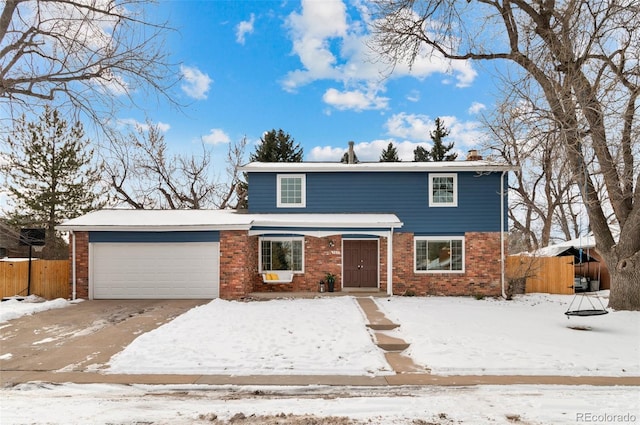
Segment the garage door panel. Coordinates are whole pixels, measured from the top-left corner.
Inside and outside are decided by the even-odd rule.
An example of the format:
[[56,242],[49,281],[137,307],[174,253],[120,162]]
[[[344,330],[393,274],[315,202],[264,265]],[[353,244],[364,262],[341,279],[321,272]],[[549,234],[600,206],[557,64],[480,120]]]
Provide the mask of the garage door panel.
[[92,278],[90,283],[93,290],[93,299],[110,299],[197,298],[216,298],[219,294],[219,242],[195,242],[193,243],[99,243],[91,244],[91,254]]

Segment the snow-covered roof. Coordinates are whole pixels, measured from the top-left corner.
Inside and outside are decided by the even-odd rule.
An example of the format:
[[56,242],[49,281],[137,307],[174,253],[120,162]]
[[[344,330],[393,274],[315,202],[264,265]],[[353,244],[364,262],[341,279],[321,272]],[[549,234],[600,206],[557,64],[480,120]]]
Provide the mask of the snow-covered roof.
[[410,172],[456,172],[465,171],[488,172],[515,171],[519,167],[497,162],[480,160],[478,161],[451,161],[429,162],[363,162],[355,164],[349,164],[334,162],[293,162],[289,163],[277,162],[252,162],[241,167],[240,170],[244,172],[373,172],[395,172],[399,171]]
[[295,213],[273,214],[250,214],[233,210],[144,210],[115,209],[95,211],[63,223],[56,228],[62,231],[166,231],[209,230],[248,230],[253,226],[272,227],[355,228],[397,228],[402,226],[402,222],[393,214],[299,214]]
[[77,231],[131,230],[142,231],[212,230],[231,229],[240,230],[249,228],[252,221],[248,215],[232,210],[145,210],[123,209],[106,209],[93,212],[65,222],[55,228],[64,231],[72,230]]

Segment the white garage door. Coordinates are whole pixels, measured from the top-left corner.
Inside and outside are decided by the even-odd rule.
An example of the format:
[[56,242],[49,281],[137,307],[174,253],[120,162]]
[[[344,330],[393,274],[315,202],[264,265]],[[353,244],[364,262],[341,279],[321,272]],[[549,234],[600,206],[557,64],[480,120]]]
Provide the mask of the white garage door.
[[90,290],[93,299],[180,299],[217,298],[219,294],[219,242],[189,242],[187,243],[91,243],[90,248],[90,265],[91,269]]

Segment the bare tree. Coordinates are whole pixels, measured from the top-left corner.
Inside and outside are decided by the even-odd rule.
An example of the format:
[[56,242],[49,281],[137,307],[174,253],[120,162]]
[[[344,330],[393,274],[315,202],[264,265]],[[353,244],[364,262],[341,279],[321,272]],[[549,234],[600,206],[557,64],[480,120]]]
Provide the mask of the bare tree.
[[[412,65],[419,56],[436,54],[450,60],[502,60],[534,80],[544,95],[544,109],[549,110],[558,130],[558,140],[562,145],[579,188],[599,250],[611,271],[612,283],[609,306],[622,310],[640,310],[640,167],[634,166],[638,156],[637,100],[640,93],[640,29],[637,24],[640,20],[640,4],[635,0],[570,0],[559,2],[551,0],[476,0],[465,2],[453,0],[380,0],[374,25],[378,50],[394,62],[407,61]],[[607,219],[610,207],[620,231],[618,236]],[[604,183],[606,198],[598,188],[597,179]]]
[[107,179],[116,202],[138,209],[180,209],[227,208],[234,207],[237,201],[236,190],[239,180],[237,169],[243,160],[246,143],[246,138],[236,143],[230,144],[225,160],[226,165],[225,178],[222,182],[214,173],[214,160],[211,149],[202,142],[200,154],[170,154],[160,128],[148,121],[146,126],[137,126],[136,131],[129,134],[126,140],[114,141],[105,157]]
[[17,116],[37,105],[45,103],[62,110],[82,111],[97,123],[104,123],[118,107],[120,101],[128,98],[132,92],[147,89],[170,100],[166,93],[173,83],[169,64],[163,50],[163,35],[168,29],[167,24],[150,22],[144,9],[152,0],[4,0],[0,16],[0,99],[7,100],[1,104],[10,116]]
[[580,208],[576,208],[575,203],[581,203],[573,172],[567,162],[562,143],[558,139],[559,133],[548,111],[537,109],[536,94],[529,92],[532,88],[523,80],[512,86],[508,81],[504,82],[505,97],[492,113],[484,118],[485,126],[489,129],[491,136],[488,149],[498,152],[499,156],[508,163],[519,167],[521,171],[516,173],[509,186],[513,195],[510,200],[509,217],[528,252],[548,245],[556,234],[567,240],[579,236],[581,232],[586,233],[587,226],[581,226]]

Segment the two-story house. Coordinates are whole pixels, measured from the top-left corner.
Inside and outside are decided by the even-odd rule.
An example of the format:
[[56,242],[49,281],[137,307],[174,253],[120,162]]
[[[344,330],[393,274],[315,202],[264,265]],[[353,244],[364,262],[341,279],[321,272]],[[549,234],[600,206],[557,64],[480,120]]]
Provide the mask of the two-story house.
[[504,288],[503,266],[506,224],[506,205],[507,172],[514,169],[506,165],[479,160],[475,161],[404,163],[250,163],[241,168],[249,178],[249,211],[228,211],[194,210],[190,211],[108,210],[94,212],[62,224],[58,229],[71,231],[72,273],[71,296],[85,298],[241,298],[253,292],[272,291],[316,291],[328,272],[336,276],[335,291],[381,291],[390,294],[403,294],[410,290],[418,295],[500,295]]

